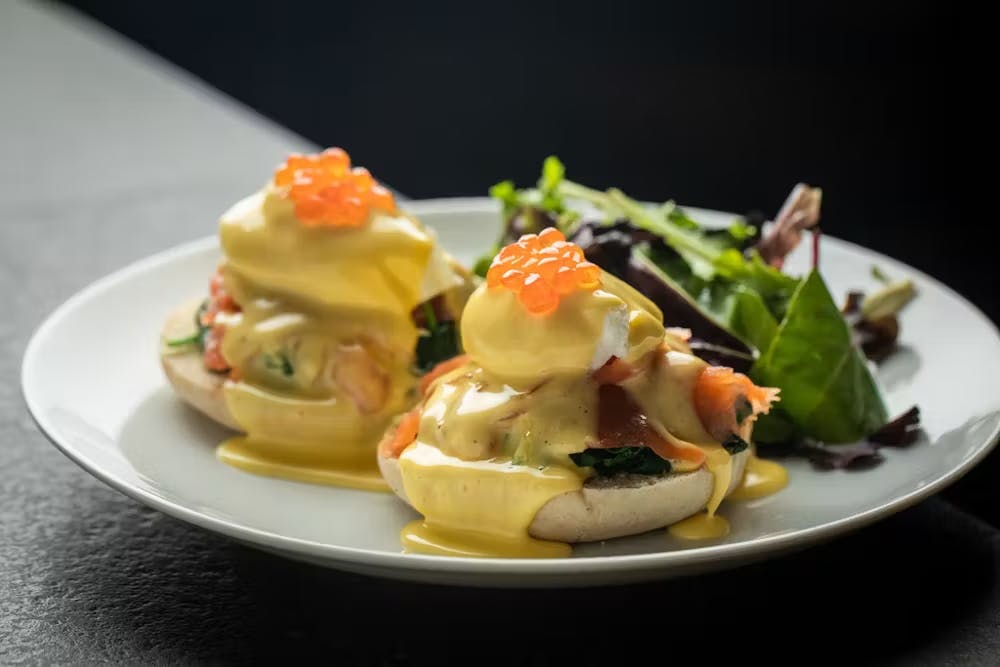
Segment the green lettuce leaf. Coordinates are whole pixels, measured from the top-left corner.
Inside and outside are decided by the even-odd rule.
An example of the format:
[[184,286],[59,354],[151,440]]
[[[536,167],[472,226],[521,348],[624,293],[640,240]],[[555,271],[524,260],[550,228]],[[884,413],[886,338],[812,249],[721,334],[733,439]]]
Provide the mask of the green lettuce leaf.
[[704,294],[705,298],[700,300],[701,305],[715,316],[717,320],[739,337],[760,351],[767,351],[778,329],[778,322],[767,306],[762,296],[754,290],[741,284],[727,284],[716,282]]
[[[814,270],[801,284],[790,301],[787,314],[766,350],[753,367],[751,374],[757,384],[781,388],[781,401],[773,419],[790,421],[795,427],[811,437],[829,443],[853,442],[869,435],[885,424],[888,418],[886,408],[862,355],[852,343],[849,329],[823,280]],[[774,428],[762,417],[761,425],[765,434]]]

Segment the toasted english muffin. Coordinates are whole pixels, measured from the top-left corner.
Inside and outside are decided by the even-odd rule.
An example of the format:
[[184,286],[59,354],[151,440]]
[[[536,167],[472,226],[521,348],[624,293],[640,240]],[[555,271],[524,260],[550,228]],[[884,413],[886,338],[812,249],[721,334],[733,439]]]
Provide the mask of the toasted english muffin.
[[[637,534],[665,527],[697,513],[706,507],[713,489],[713,474],[703,467],[692,472],[651,475],[628,474],[609,477],[593,477],[585,481],[581,489],[553,497],[539,510],[529,528],[529,535],[538,539],[572,543],[596,541]],[[378,462],[383,477],[398,497],[409,504],[404,488],[399,459],[385,456],[380,452]],[[732,478],[726,493],[727,497],[740,484],[750,453],[749,449],[732,456]]]

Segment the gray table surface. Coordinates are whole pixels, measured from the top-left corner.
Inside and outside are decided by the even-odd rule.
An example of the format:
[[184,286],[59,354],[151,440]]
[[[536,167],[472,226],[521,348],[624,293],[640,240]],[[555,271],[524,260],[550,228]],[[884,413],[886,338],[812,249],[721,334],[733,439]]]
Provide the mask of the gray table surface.
[[[541,664],[567,658],[586,663],[625,657],[640,642],[615,640],[616,636],[660,637],[658,617],[635,618],[635,600],[661,600],[679,632],[696,633],[712,610],[724,609],[759,634],[756,599],[796,612],[781,620],[763,619],[779,632],[801,636],[838,624],[841,616],[814,602],[853,606],[848,628],[821,635],[824,655],[856,653],[854,642],[873,642],[878,654],[901,664],[989,664],[1000,654],[1000,591],[995,577],[1000,560],[1000,538],[993,528],[935,499],[838,543],[746,570],[681,582],[586,591],[488,592],[414,586],[363,578],[293,563],[245,548],[147,509],[99,483],[62,456],[36,429],[18,394],[20,359],[32,331],[53,308],[87,283],[138,258],[213,231],[215,217],[233,200],[253,189],[288,150],[307,148],[307,143],[94,24],[56,6],[0,1],[0,295],[4,308],[0,323],[0,490],[0,663],[81,663],[166,664],[320,656],[349,663],[392,664],[417,659]],[[536,626],[547,630],[526,655],[517,641],[481,650],[484,629],[519,638]],[[448,645],[427,653],[428,622],[455,628]],[[392,627],[376,642],[365,638],[372,628]],[[928,598],[943,602],[929,616]],[[567,627],[557,630],[550,619],[562,619]]]

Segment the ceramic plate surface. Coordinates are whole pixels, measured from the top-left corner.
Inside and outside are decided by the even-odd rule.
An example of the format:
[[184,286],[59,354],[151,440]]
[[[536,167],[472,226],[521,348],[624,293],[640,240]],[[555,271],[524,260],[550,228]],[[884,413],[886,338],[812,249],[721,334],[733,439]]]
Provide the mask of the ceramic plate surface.
[[[802,461],[789,463],[791,483],[784,491],[767,499],[723,505],[733,529],[729,537],[713,542],[681,542],[661,530],[639,536],[576,547],[573,558],[552,560],[461,559],[402,554],[398,536],[403,525],[417,516],[391,494],[338,489],[257,477],[228,467],[215,459],[214,448],[226,433],[175,399],[162,375],[157,358],[158,336],[164,316],[177,304],[203,293],[221,254],[214,238],[209,238],[158,254],[98,281],[66,302],[37,330],[25,354],[22,378],[24,396],[37,423],[62,451],[96,477],[145,504],[199,526],[282,555],[355,572],[422,581],[493,586],[593,585],[676,576],[730,567],[808,545],[857,528],[905,508],[957,479],[986,455],[1000,431],[1000,336],[991,322],[960,296],[924,274],[876,253],[834,239],[824,238],[823,273],[838,299],[850,288],[873,289],[870,267],[875,263],[893,276],[914,278],[920,295],[902,315],[902,350],[881,367],[878,376],[893,414],[919,403],[927,438],[905,450],[885,450],[886,463],[865,472],[818,472]],[[406,207],[439,232],[441,242],[463,261],[470,262],[494,241],[500,223],[497,208],[485,198],[407,202]],[[726,221],[727,215],[691,209],[695,218],[707,222]],[[795,274],[808,268],[804,251],[792,257],[788,269]]]

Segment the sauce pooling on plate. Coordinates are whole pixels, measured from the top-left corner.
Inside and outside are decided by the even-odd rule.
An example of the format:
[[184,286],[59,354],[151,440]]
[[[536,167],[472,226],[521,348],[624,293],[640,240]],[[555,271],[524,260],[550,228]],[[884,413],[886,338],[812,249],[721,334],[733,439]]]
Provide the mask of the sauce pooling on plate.
[[729,497],[734,500],[750,500],[769,496],[785,488],[788,482],[788,474],[786,468],[777,462],[761,459],[752,455],[748,462],[742,482]]
[[459,311],[463,278],[438,246],[432,232],[396,208],[392,195],[373,180],[366,170],[351,166],[346,153],[333,148],[317,156],[291,156],[265,188],[233,206],[220,220],[219,236],[225,259],[220,268],[221,288],[236,307],[212,315],[212,328],[220,330],[218,350],[231,373],[223,389],[227,408],[246,435],[227,440],[218,450],[220,460],[253,473],[368,489],[386,489],[375,467],[374,447],[392,417],[408,408],[417,398],[417,378],[412,369],[419,332],[413,311],[436,297]]
[[[788,477],[787,470],[776,462],[760,459],[755,455],[751,455],[747,462],[742,479],[737,487],[726,497],[730,500],[739,501],[766,497],[781,490],[787,485]],[[729,521],[718,514],[703,512],[687,518],[669,527],[668,531],[672,536],[687,540],[719,539],[729,534],[731,527]]]

